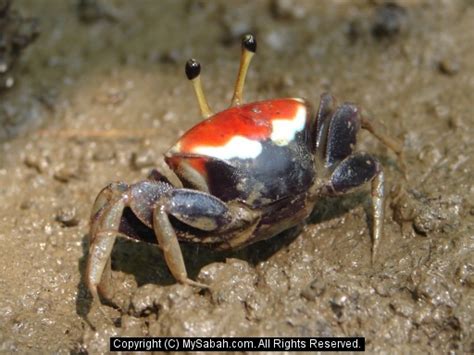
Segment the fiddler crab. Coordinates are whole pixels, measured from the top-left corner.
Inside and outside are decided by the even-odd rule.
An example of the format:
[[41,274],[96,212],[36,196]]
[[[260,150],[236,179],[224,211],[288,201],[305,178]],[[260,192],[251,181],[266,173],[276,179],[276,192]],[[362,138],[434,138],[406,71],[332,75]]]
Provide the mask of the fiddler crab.
[[249,103],[241,102],[246,73],[257,46],[254,36],[246,35],[242,41],[242,52],[239,71],[230,108],[214,114],[209,107],[203,92],[200,79],[200,64],[193,58],[186,63],[185,72],[194,87],[203,120],[188,131],[165,153],[165,161],[181,182],[183,186],[175,186],[157,170],[153,170],[145,180],[130,185],[123,182],[114,182],[105,187],[96,198],[91,215],[90,245],[85,277],[87,285],[94,299],[99,300],[99,295],[110,300],[111,252],[118,235],[160,245],[171,274],[181,283],[201,287],[208,287],[188,278],[179,241],[198,243],[220,250],[240,248],[274,236],[299,224],[307,218],[320,197],[344,194],[370,182],[371,186],[373,223],[372,238],[372,257],[374,257],[382,236],[384,213],[384,174],[380,162],[370,154],[354,151],[356,136],[360,128],[365,128],[397,153],[402,150],[395,140],[375,130],[371,122],[363,117],[355,105],[346,102],[336,107],[335,100],[328,94],[322,95],[318,111],[314,111],[310,103],[300,98],[282,98]]

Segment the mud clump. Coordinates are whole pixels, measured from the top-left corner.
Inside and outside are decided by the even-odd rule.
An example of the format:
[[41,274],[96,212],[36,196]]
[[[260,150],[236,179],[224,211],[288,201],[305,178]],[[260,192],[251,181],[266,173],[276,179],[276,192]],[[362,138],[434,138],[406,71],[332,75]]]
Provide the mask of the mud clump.
[[78,225],[79,221],[76,208],[73,206],[64,206],[66,207],[61,207],[58,211],[56,215],[55,220],[61,224],[65,227],[73,227]]
[[446,233],[451,232],[458,228],[463,211],[464,202],[462,197],[456,195],[432,197],[426,195],[416,190],[409,191],[401,191],[392,203],[395,220],[402,226],[407,223],[411,223],[414,231],[419,234],[424,235],[433,232],[442,232]]
[[374,37],[378,39],[388,38],[392,38],[398,35],[406,29],[407,23],[407,12],[405,8],[393,2],[388,2],[380,5],[376,8],[371,30]]

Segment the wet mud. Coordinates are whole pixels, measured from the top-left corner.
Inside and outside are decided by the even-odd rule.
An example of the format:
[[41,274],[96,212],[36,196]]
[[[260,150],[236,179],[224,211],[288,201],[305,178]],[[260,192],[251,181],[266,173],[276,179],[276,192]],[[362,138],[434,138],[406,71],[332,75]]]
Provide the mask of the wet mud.
[[[41,35],[22,52],[14,67],[15,84],[0,95],[0,352],[91,353],[107,352],[109,336],[365,336],[367,351],[374,353],[465,353],[474,352],[474,166],[473,157],[474,121],[474,3],[470,1],[400,1],[388,4],[381,1],[158,1],[22,1],[11,4],[26,17],[38,17]],[[192,89],[184,74],[184,62],[191,56],[201,60],[204,87],[212,108],[218,112],[229,104],[239,60],[240,35],[252,31],[259,42],[258,52],[251,66],[244,95],[245,101],[298,95],[318,104],[321,93],[329,91],[341,101],[355,102],[388,133],[404,142],[405,164],[367,133],[360,132],[358,149],[373,153],[383,164],[387,179],[385,232],[376,263],[370,265],[369,189],[343,197],[322,199],[302,228],[238,251],[221,253],[192,245],[182,245],[190,277],[211,286],[207,291],[175,283],[158,247],[122,239],[116,243],[112,257],[114,301],[119,308],[103,306],[110,321],[94,308],[83,281],[88,239],[90,209],[99,190],[111,181],[133,182],[144,178],[152,167],[166,168],[161,156],[185,130],[201,120]]]

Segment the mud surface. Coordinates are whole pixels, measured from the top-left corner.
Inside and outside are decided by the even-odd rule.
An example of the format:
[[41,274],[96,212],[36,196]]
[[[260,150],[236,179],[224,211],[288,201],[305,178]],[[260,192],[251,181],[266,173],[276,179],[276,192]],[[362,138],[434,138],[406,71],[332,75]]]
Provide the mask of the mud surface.
[[[70,1],[22,1],[13,4],[26,16],[40,17],[41,36],[26,50],[15,68],[16,86],[0,96],[1,143],[0,172],[0,351],[41,352],[106,352],[110,335],[317,336],[365,335],[370,352],[463,353],[474,351],[474,186],[473,144],[474,134],[474,3],[470,1],[405,1],[377,10],[379,1],[261,1],[257,2],[199,1],[115,1],[103,3],[106,8],[78,11]],[[238,62],[240,34],[254,31],[260,44],[249,74],[245,95],[247,100],[292,96],[305,97],[316,104],[324,90],[363,107],[394,136],[404,140],[406,159],[406,182],[395,155],[367,134],[360,134],[359,148],[374,153],[384,164],[388,183],[385,234],[377,262],[371,267],[366,192],[321,202],[308,222],[297,236],[285,235],[235,253],[221,254],[192,246],[183,246],[190,276],[211,286],[207,292],[174,283],[158,248],[125,240],[117,242],[113,254],[114,300],[122,309],[104,308],[116,324],[111,326],[97,309],[89,317],[98,329],[94,332],[86,322],[91,302],[82,280],[87,246],[89,212],[95,196],[109,181],[120,180],[131,182],[143,178],[152,166],[164,169],[161,155],[184,131],[200,120],[191,86],[184,77],[183,66],[188,56],[199,58],[203,66],[203,81],[211,106],[217,111],[229,104]]]

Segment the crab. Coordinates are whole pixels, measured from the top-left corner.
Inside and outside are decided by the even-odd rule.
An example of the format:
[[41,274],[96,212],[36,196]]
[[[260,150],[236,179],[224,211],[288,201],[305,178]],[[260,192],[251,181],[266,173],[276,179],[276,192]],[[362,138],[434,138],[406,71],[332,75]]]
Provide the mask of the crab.
[[373,225],[372,232],[372,260],[375,256],[382,236],[384,213],[384,173],[381,163],[369,153],[355,152],[356,136],[361,127],[366,129],[398,153],[401,149],[393,139],[377,131],[354,104],[344,102],[338,106],[331,95],[323,93],[317,112],[307,100],[296,98],[281,98],[249,103],[242,103],[243,88],[247,71],[257,46],[254,36],[246,34],[242,41],[242,51],[239,71],[230,108],[215,114],[211,111],[203,92],[200,79],[201,65],[193,58],[186,63],[185,72],[194,87],[203,120],[184,134],[165,154],[165,162],[183,185],[175,187],[166,176],[154,169],[145,180],[130,185],[123,182],[114,182],[105,187],[96,198],[91,215],[90,244],[86,270],[86,283],[94,299],[102,297],[110,300],[111,253],[116,239],[119,235],[145,242],[158,244],[162,249],[166,263],[173,277],[180,283],[200,287],[208,286],[188,278],[179,242],[184,241],[196,243],[220,250],[236,249],[275,236],[300,224],[309,216],[320,197],[345,194],[370,182],[371,188]]

